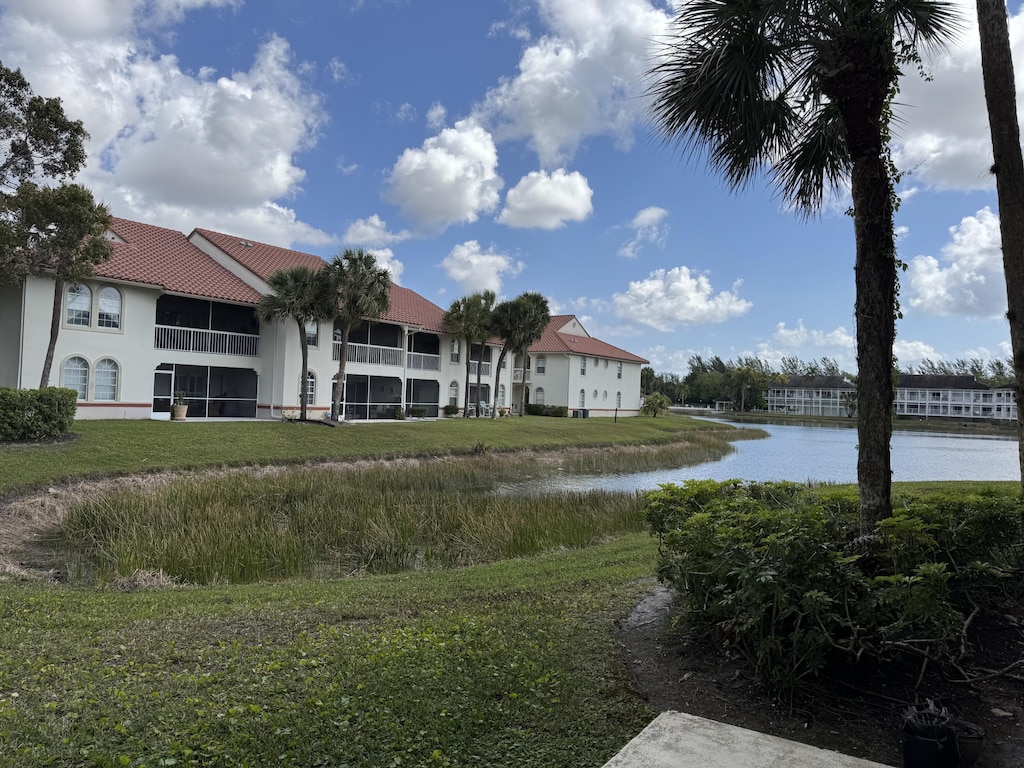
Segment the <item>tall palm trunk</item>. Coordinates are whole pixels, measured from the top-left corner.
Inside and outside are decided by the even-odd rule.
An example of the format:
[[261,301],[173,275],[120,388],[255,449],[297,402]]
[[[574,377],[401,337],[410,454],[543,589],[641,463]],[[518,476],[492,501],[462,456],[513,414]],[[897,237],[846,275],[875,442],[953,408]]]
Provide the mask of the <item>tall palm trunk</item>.
[[471,372],[471,341],[466,338],[466,361],[465,368],[466,372],[463,416],[465,418],[469,418],[470,394]]
[[304,322],[296,321],[299,329],[302,369],[299,392],[300,408],[300,419],[304,422],[307,418],[307,399],[308,377],[308,343],[305,326]]
[[337,378],[332,394],[332,414],[335,421],[340,422],[344,420],[344,410],[346,402],[346,377],[347,355],[349,347],[349,340],[351,328],[351,324],[343,326]]
[[49,340],[41,374],[39,389],[48,388],[57,339],[61,324],[61,309],[65,282],[57,277],[54,281],[54,289]]
[[1024,373],[1024,162],[1021,151],[1013,66],[1004,0],[977,0],[983,80],[988,112],[994,159],[992,168],[996,181],[1004,273],[1008,300],[1007,317],[1009,325],[1014,373],[1014,388],[1017,404],[1017,426],[1021,489],[1024,494]]

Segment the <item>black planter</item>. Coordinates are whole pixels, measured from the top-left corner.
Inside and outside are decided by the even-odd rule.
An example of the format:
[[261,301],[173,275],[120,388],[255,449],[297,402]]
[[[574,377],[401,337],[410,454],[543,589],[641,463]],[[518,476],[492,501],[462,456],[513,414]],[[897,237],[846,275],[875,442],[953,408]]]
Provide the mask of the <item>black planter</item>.
[[958,768],[969,768],[975,765],[980,756],[984,741],[985,735],[984,729],[979,725],[966,721],[953,719],[952,723],[958,755]]
[[905,714],[902,735],[903,768],[958,768],[960,759],[957,751],[956,740],[951,718],[945,711],[934,711],[930,709],[911,709]]

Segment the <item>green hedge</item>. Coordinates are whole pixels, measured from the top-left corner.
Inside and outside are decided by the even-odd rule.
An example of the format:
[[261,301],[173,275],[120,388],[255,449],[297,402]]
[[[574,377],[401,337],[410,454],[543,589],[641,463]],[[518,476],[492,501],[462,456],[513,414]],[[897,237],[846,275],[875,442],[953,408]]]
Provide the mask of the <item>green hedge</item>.
[[25,390],[10,388],[0,388],[0,442],[11,442],[34,441],[55,437],[70,431],[74,421],[76,410],[77,392],[73,389],[50,387],[39,390]]
[[526,404],[526,414],[530,415],[556,417],[568,417],[568,408],[564,406]]
[[726,645],[744,655],[765,681],[786,689],[834,661],[860,662],[923,654],[941,664],[960,660],[972,610],[1013,590],[1021,591],[1019,575],[1024,559],[1024,505],[1019,496],[988,490],[973,492],[955,490],[895,499],[893,516],[879,524],[876,538],[861,538],[855,491],[790,483],[744,484],[740,482],[690,481],[681,486],[667,485],[644,494],[649,525],[659,539],[659,578],[675,587],[682,599],[687,631],[714,634]]

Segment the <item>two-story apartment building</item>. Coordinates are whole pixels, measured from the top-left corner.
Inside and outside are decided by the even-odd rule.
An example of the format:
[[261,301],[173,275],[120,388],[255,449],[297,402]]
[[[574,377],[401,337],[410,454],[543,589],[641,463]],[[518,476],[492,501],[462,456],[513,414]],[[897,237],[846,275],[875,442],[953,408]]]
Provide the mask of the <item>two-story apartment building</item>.
[[856,390],[855,385],[843,376],[826,376],[792,375],[779,382],[773,383],[765,393],[767,412],[808,415],[829,416],[847,416],[855,412],[851,402]]
[[[191,418],[272,418],[297,409],[303,396],[312,415],[328,412],[340,353],[339,331],[329,323],[311,324],[304,329],[309,343],[309,377],[303,383],[298,329],[293,321],[260,323],[254,310],[260,296],[269,291],[265,280],[277,269],[301,264],[317,269],[325,263],[317,256],[196,228],[188,237],[174,230],[115,218],[108,233],[114,253],[88,280],[65,287],[61,305],[61,327],[49,382],[79,391],[79,418],[168,418],[173,394],[184,392]],[[390,310],[377,322],[363,324],[351,334],[346,371],[346,418],[359,419],[392,418],[397,410],[413,406],[433,417],[446,403],[463,403],[466,354],[472,352],[471,402],[498,400],[499,406],[513,406],[532,396],[529,368],[502,372],[496,393],[493,365],[501,346],[488,342],[483,349],[465,350],[441,328],[444,310],[408,288],[392,285]],[[38,387],[49,333],[54,281],[33,277],[20,286],[0,286],[0,386]],[[577,364],[582,353],[619,374],[618,389],[594,388],[591,402],[608,390],[619,393],[621,416],[638,413],[640,358],[589,337],[575,317],[555,318],[547,333],[555,342],[567,335],[584,343],[570,365],[571,351],[564,352],[566,370]],[[569,400],[568,377],[564,388],[539,386],[537,394],[552,403],[576,407],[580,399]],[[480,391],[475,391],[477,359],[482,373]],[[552,354],[543,343],[540,355]]]

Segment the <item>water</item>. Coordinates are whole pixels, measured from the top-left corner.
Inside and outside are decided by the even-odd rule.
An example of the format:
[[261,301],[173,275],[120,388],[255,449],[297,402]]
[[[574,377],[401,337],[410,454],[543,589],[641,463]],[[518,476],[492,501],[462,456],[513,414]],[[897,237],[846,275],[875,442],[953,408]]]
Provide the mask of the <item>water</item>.
[[[605,490],[626,491],[652,489],[663,483],[680,483],[687,479],[711,479],[721,481],[735,478],[752,481],[781,480],[856,483],[857,434],[855,429],[815,426],[768,425],[754,425],[770,434],[767,439],[741,441],[733,444],[736,451],[719,460],[689,467],[640,473],[581,477],[564,475],[532,481],[505,489],[514,492]],[[893,434],[891,457],[894,482],[910,481],[999,480],[1020,481],[1017,442],[1012,437],[968,436],[898,431]]]

